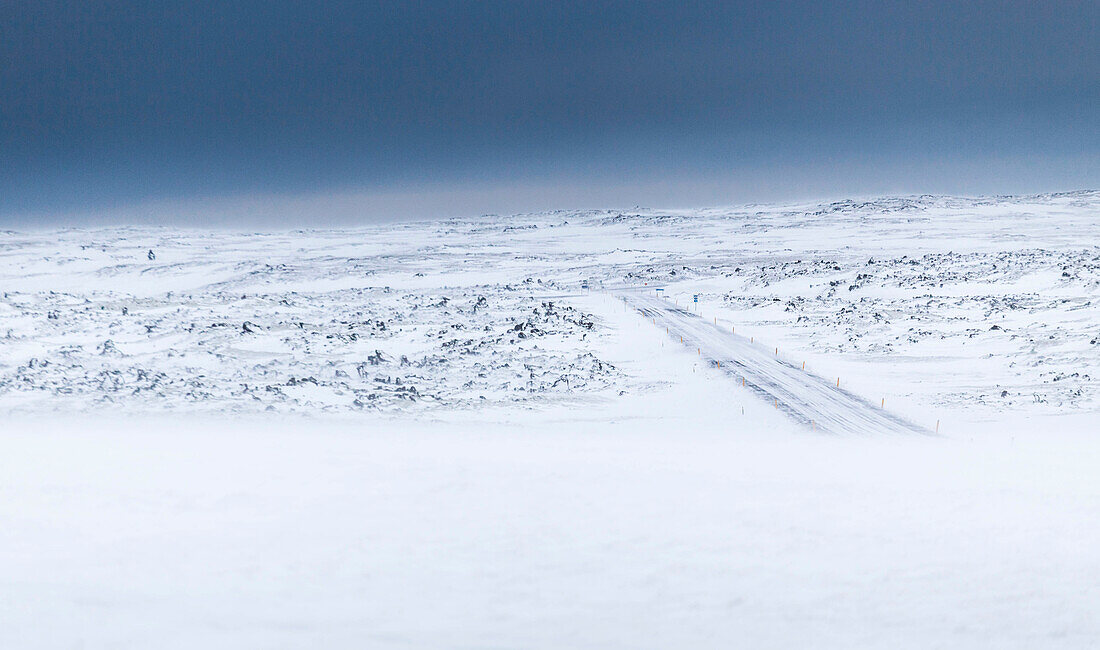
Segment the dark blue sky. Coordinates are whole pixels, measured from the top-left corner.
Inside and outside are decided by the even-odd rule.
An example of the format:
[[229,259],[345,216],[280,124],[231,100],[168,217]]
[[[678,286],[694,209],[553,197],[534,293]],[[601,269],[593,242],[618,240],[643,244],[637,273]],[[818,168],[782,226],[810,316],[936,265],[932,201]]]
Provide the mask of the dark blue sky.
[[[546,2],[61,2],[12,0],[0,4],[0,222],[64,223],[112,219],[187,221],[214,205],[222,214],[197,221],[256,222],[332,221],[469,212],[644,203],[687,205],[877,192],[1020,192],[1100,187],[1100,2]],[[349,197],[332,211],[331,196]]]

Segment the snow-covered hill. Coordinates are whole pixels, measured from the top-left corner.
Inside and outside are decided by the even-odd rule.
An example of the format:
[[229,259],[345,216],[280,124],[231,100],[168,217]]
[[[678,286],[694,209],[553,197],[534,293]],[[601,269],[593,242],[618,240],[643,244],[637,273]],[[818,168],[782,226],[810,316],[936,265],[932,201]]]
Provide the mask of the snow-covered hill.
[[139,412],[355,411],[364,409],[421,413],[519,403],[529,406],[593,399],[609,401],[659,380],[640,367],[625,373],[607,358],[606,346],[624,333],[609,325],[600,287],[661,285],[670,300],[685,303],[698,293],[700,312],[725,322],[823,375],[843,377],[846,386],[928,424],[942,413],[981,419],[1016,413],[1057,413],[1097,409],[1100,349],[1100,192],[972,199],[928,196],[690,211],[567,212],[380,226],[352,230],[237,233],[124,228],[0,234],[0,408],[11,413],[82,409]]

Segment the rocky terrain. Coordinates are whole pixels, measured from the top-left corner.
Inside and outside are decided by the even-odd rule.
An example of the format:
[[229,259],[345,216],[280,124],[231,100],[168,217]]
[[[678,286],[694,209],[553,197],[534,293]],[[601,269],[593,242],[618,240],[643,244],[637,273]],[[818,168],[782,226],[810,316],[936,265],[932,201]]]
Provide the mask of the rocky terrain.
[[608,362],[603,350],[619,333],[606,325],[592,297],[626,286],[661,286],[672,301],[698,300],[699,309],[820,367],[843,366],[857,390],[887,382],[894,395],[918,406],[988,412],[1096,409],[1100,355],[1100,192],[980,199],[916,197],[712,210],[559,212],[424,223],[388,224],[353,230],[244,233],[131,228],[0,234],[0,410],[18,411],[106,409],[130,411],[425,411],[520,403],[532,406],[583,399],[609,400],[648,385],[655,379],[637,368],[627,373]]

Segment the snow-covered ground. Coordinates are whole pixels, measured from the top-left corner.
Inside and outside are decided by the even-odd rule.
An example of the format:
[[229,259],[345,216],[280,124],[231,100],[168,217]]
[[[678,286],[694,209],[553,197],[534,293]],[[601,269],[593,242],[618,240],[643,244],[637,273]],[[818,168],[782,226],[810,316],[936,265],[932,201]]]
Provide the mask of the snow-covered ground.
[[684,305],[699,293],[698,309],[825,376],[836,377],[874,401],[883,399],[922,423],[1096,410],[1100,336],[1100,192],[982,200],[929,197],[685,212],[561,213],[384,226],[347,231],[235,234],[146,229],[84,230],[0,235],[0,410],[24,412],[105,408],[111,411],[432,411],[610,398],[643,388],[655,379],[644,371],[625,374],[603,362],[601,348],[619,334],[604,325],[603,286],[663,286],[668,299]]
[[672,647],[1091,648],[1100,635],[1099,441],[1096,435],[1020,434],[1013,439],[835,438],[786,435],[780,427],[748,426],[690,415],[702,402],[675,391],[658,396],[657,403],[678,410],[660,417],[558,411],[493,423],[336,423],[192,421],[21,426],[2,435],[0,523],[0,646],[7,648],[667,648]]
[[[251,234],[131,228],[0,234],[0,647],[502,647],[998,647],[1096,647],[1100,598],[1100,392],[1100,192],[980,199],[925,197],[695,211],[566,212],[324,231]],[[623,303],[615,292],[657,289],[675,303],[863,397],[943,435],[817,435]]]

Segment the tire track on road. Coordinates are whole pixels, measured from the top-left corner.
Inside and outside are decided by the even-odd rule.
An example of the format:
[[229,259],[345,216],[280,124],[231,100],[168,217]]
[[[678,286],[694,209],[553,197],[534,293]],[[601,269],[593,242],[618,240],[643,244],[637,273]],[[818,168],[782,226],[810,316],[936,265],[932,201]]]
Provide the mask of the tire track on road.
[[778,408],[797,421],[817,431],[839,434],[847,433],[878,434],[884,433],[932,434],[926,430],[846,390],[835,386],[827,380],[770,354],[745,338],[711,324],[691,312],[670,304],[666,300],[636,292],[623,292],[618,295],[628,304],[659,326],[667,327],[670,335],[682,336],[685,345],[698,348],[703,356],[729,374],[769,402],[774,400]]

